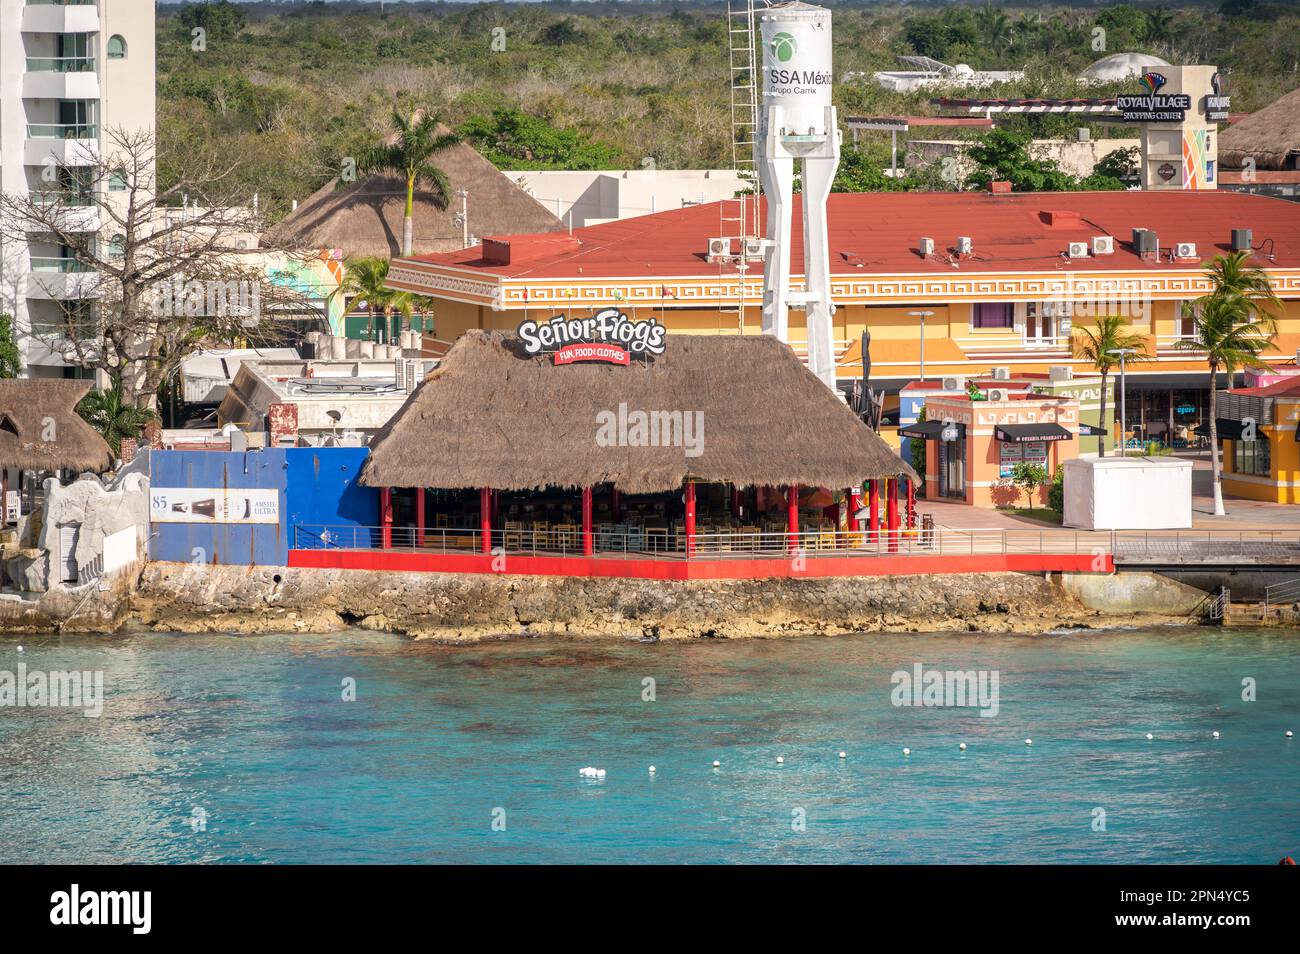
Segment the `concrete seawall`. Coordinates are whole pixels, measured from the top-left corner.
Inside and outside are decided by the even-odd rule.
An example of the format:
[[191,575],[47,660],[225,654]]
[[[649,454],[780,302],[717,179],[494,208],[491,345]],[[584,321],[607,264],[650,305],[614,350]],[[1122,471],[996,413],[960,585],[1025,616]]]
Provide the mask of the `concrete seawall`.
[[1131,625],[1183,621],[1205,594],[1151,574],[1066,579],[1014,573],[732,581],[674,581],[409,573],[283,568],[244,568],[152,563],[143,570],[125,625],[188,632],[321,632],[356,626],[451,641],[522,635],[690,638],[877,631],[1041,632],[1058,627]]

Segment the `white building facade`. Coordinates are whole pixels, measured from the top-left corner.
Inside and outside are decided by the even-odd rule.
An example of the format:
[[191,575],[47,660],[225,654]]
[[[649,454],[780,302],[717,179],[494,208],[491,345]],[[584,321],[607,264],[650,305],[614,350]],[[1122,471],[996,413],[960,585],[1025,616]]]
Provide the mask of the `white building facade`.
[[[98,173],[102,158],[111,150],[110,130],[153,134],[155,121],[155,10],[153,0],[0,0],[0,191],[11,194],[38,194],[68,208],[66,221],[111,243],[110,225],[87,194],[97,187],[113,193],[116,179]],[[0,246],[0,314],[11,315],[27,377],[63,377],[72,371],[52,346],[69,311],[92,318],[97,278],[72,257],[70,249],[49,235],[29,234],[25,243],[9,241]]]

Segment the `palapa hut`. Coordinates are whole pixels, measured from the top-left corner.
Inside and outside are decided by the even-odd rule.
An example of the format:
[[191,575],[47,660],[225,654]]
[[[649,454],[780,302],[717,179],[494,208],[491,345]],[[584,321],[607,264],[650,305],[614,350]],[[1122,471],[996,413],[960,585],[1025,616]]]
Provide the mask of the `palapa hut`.
[[0,386],[0,505],[0,526],[4,521],[11,472],[48,472],[64,470],[101,471],[111,466],[113,458],[109,447],[102,437],[75,412],[76,405],[90,389],[91,381],[67,379],[2,379]]
[[[563,228],[562,222],[470,146],[462,141],[439,153],[433,161],[447,176],[450,188],[449,202],[440,206],[434,193],[417,189],[414,196],[414,252],[456,251],[464,246],[462,226],[454,219],[461,207],[454,194],[461,189],[468,191],[469,231],[472,236],[526,232],[549,232]],[[396,176],[372,175],[340,188],[337,178],[320,189],[262,235],[263,245],[304,250],[338,250],[344,258],[359,256],[391,257],[400,255],[406,183]]]
[[[456,507],[455,493],[473,490],[458,521],[453,514],[442,527],[474,526],[465,516],[478,516],[478,528],[466,543],[487,550],[495,532],[508,548],[528,547],[535,523],[553,548],[592,551],[593,497],[597,497],[603,549],[659,549],[653,534],[661,533],[665,550],[692,550],[696,527],[696,492],[699,485],[706,529],[720,538],[741,534],[756,544],[764,531],[777,530],[764,516],[775,502],[782,536],[799,528],[800,488],[859,489],[864,480],[916,479],[913,471],[781,342],[771,336],[667,336],[662,355],[631,358],[628,364],[592,363],[560,364],[553,353],[528,354],[521,338],[501,332],[471,331],[462,336],[375,439],[361,482],[383,489],[385,521],[391,520],[391,488],[414,488],[416,534],[425,536],[425,488]],[[801,501],[818,526],[832,495],[824,490]],[[581,492],[581,532],[565,518]],[[652,412],[664,412],[661,428],[636,430]]]
[[1224,130],[1219,137],[1219,153],[1222,165],[1232,168],[1244,168],[1248,159],[1252,159],[1257,170],[1292,170],[1300,168],[1300,88],[1283,96],[1269,105],[1245,117]]

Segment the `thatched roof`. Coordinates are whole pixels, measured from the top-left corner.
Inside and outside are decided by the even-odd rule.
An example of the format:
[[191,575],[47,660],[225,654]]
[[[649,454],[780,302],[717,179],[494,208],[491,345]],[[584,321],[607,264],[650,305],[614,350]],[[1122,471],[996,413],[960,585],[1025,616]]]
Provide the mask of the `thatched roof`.
[[[742,485],[851,487],[868,478],[914,474],[895,453],[805,367],[787,345],[770,336],[669,335],[664,355],[625,366],[592,363],[555,366],[548,355],[527,357],[518,338],[501,332],[471,331],[463,335],[376,438],[361,481],[372,486],[528,490],[549,486],[572,487],[610,483],[628,493],[669,492],[689,478]],[[598,414],[619,411],[620,404],[632,411],[702,412],[702,454],[688,457],[684,447],[600,446],[597,441]]]
[[[462,227],[453,219],[461,204],[453,193],[463,188],[468,192],[469,230],[472,236],[526,232],[549,232],[563,228],[561,221],[463,141],[438,154],[433,161],[447,175],[452,193],[445,208],[438,205],[432,192],[415,192],[413,252],[419,253],[457,250],[463,247]],[[339,188],[336,178],[300,204],[298,208],[262,235],[263,245],[296,249],[340,249],[345,257],[360,255],[387,257],[400,255],[406,184],[400,177],[375,175]]]
[[1253,157],[1257,169],[1287,169],[1289,156],[1300,153],[1300,87],[1260,110],[1252,113],[1224,130],[1219,137],[1219,153],[1221,165],[1231,168],[1242,168],[1247,157]]
[[75,412],[75,406],[90,389],[91,381],[66,379],[25,379],[21,380],[0,380],[0,467],[39,471],[62,470],[101,471],[112,465],[112,453],[103,438]]

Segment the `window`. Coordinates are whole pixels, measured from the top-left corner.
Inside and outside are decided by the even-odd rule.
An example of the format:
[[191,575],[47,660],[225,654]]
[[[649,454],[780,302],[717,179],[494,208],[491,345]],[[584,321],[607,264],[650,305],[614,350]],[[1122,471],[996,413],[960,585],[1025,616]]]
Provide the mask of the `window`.
[[1270,476],[1270,445],[1267,437],[1261,436],[1252,441],[1240,440],[1233,441],[1233,473],[1260,476]]
[[109,191],[118,192],[126,190],[128,186],[126,172],[121,169],[116,169],[111,171],[108,180],[108,187]]
[[1010,303],[975,303],[972,309],[972,328],[1004,328],[1009,329],[1014,327],[1014,305]]
[[108,244],[107,251],[108,257],[114,259],[121,259],[124,255],[124,244],[125,240],[123,235],[119,233],[113,235]]
[[107,55],[108,59],[125,59],[127,55],[127,45],[125,40],[121,35],[115,34],[109,38],[107,45]]

